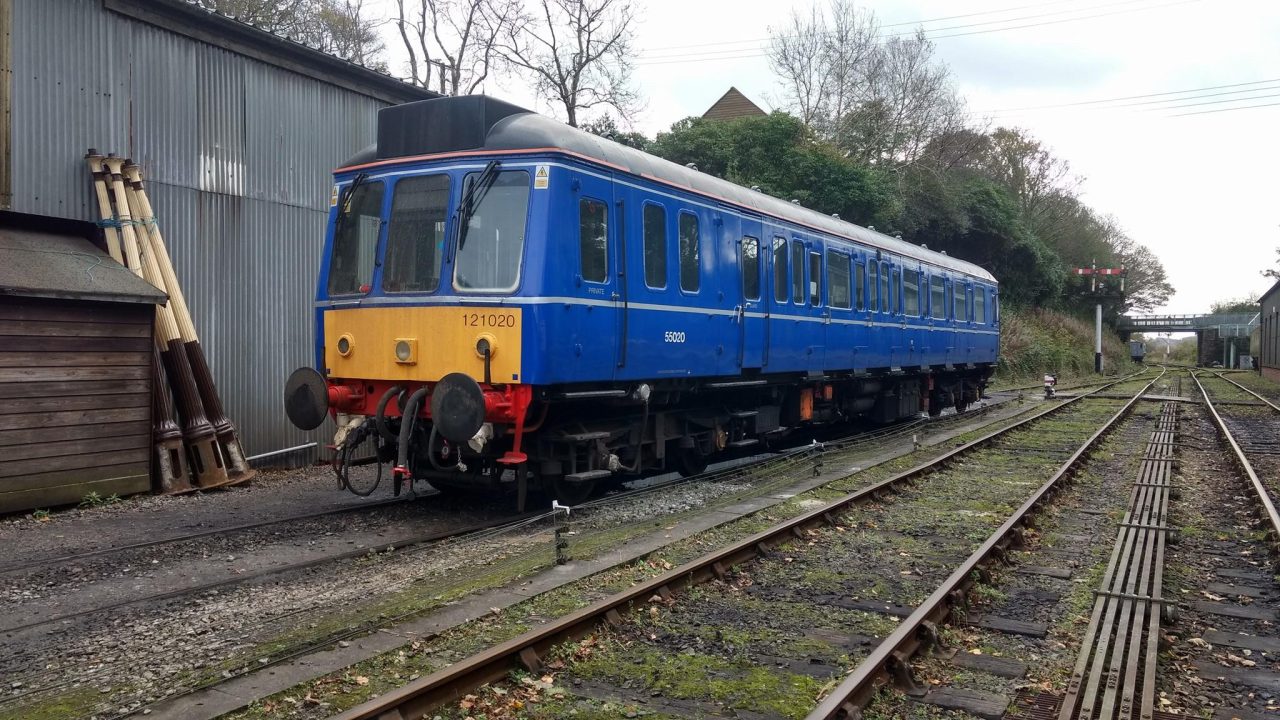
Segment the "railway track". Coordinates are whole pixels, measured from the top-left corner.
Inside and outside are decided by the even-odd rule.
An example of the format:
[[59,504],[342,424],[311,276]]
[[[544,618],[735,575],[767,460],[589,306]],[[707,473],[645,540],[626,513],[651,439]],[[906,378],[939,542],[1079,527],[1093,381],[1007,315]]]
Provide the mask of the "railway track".
[[[78,623],[90,623],[108,610],[123,611],[128,605],[144,609],[142,617],[163,614],[161,604],[169,607],[186,595],[203,605],[211,594],[221,589],[224,594],[232,587],[260,583],[272,575],[300,572],[333,564],[337,560],[360,556],[387,557],[378,550],[400,549],[414,542],[427,546],[448,545],[457,532],[416,536],[283,567],[277,567],[169,592],[153,593],[100,607],[82,608],[37,622],[11,624],[5,632],[65,635]],[[697,478],[664,480],[654,485],[611,495],[589,503],[579,509],[585,519],[574,524],[589,529],[593,511],[604,511],[606,525],[608,508],[639,496],[659,496],[674,486],[700,483],[711,486],[748,475],[762,479],[751,492],[766,492],[773,486],[799,474],[808,475],[815,446],[806,446],[704,474]],[[266,668],[413,616],[421,610],[412,610],[397,616],[374,611],[342,626],[341,630],[313,639],[275,648],[261,662],[236,663],[220,675],[197,673],[198,681],[178,690],[179,696]],[[945,432],[949,426],[983,415],[984,409],[958,416],[950,414],[927,420],[913,421],[875,431],[828,439],[829,458],[839,458],[844,447],[866,448],[892,444],[912,435]],[[48,679],[24,677],[24,687],[9,694],[0,705],[0,717],[5,717],[6,707],[19,707],[29,697],[69,689],[81,679],[61,672],[55,665]],[[250,636],[255,628],[288,620],[289,614],[278,617],[263,612],[263,619],[240,630]],[[105,717],[122,716],[142,707],[112,713],[113,702],[94,711]],[[457,531],[480,534],[493,531],[486,527],[467,527]],[[101,557],[104,553],[90,552],[85,557]],[[296,623],[307,616],[295,611]],[[127,662],[122,655],[115,663]],[[407,580],[396,587],[407,587]]]
[[1280,513],[1277,509],[1277,499],[1280,495],[1280,406],[1220,373],[1213,373],[1212,377],[1248,397],[1256,399],[1262,407],[1235,405],[1219,407],[1201,380],[1202,373],[1193,373],[1192,377],[1204,400],[1205,405],[1225,443],[1229,446],[1233,460],[1248,480],[1252,498],[1257,505],[1260,529],[1273,544],[1273,552],[1280,554]]
[[263,520],[181,534],[144,541],[112,546],[76,553],[53,556],[28,558],[21,561],[0,564],[0,576],[28,572],[34,569],[46,569],[53,566],[86,561],[111,555],[160,548],[171,545],[180,545],[221,535],[230,535],[295,523],[339,516],[418,501],[436,494],[430,494],[413,497],[387,499],[325,510]]
[[[417,716],[444,708],[518,667],[532,672],[563,664],[576,653],[570,643],[611,625],[626,642],[643,643],[664,631],[663,618],[679,614],[677,590],[697,600],[705,582],[719,579],[718,588],[761,587],[748,580],[777,574],[777,589],[805,587],[805,579],[791,576],[806,548],[814,546],[822,534],[832,548],[861,515],[873,515],[889,524],[900,523],[892,513],[914,509],[919,516],[904,523],[895,538],[923,538],[950,513],[972,513],[977,527],[993,526],[994,511],[964,508],[969,499],[1003,508],[1015,495],[1021,505],[980,545],[971,530],[960,530],[956,546],[920,550],[919,556],[903,551],[917,566],[887,581],[890,589],[903,591],[902,603],[892,597],[855,598],[853,603],[826,603],[839,610],[879,617],[905,615],[907,619],[868,655],[858,682],[851,686],[852,678],[830,693],[814,715],[829,705],[845,713],[858,696],[903,665],[910,651],[923,641],[921,627],[936,636],[937,623],[975,582],[973,571],[994,556],[1003,556],[1021,534],[1027,516],[1049,500],[1103,435],[1128,413],[1152,382],[1144,382],[1128,402],[1101,400],[1086,404],[1087,393],[1039,412],[1004,429],[988,433],[938,457],[695,560],[390,692],[338,716],[343,719]],[[1050,478],[1029,494],[1018,480],[989,485],[1003,487],[1003,497],[985,495],[964,472],[967,461],[983,453],[1011,476],[1026,467],[1042,468]],[[856,567],[886,550],[887,538],[868,530],[867,545],[840,558],[824,557],[819,567]],[[736,614],[740,622],[766,623],[788,616],[785,599],[755,597],[756,605],[773,603],[770,618],[745,619],[743,612],[721,608],[721,614]],[[939,507],[932,493],[937,483],[947,484],[957,507]],[[1049,441],[1033,432],[1037,424],[1057,421],[1062,436]],[[675,703],[664,710],[673,714],[699,714],[696,705]],[[866,649],[842,646],[827,651],[852,655]],[[923,586],[924,578],[943,581],[932,594]],[[642,671],[661,673],[662,663],[643,664]],[[623,617],[621,613],[646,606],[650,612]],[[694,618],[690,627],[711,627]],[[1114,382],[1098,388],[1097,393],[1121,384]]]

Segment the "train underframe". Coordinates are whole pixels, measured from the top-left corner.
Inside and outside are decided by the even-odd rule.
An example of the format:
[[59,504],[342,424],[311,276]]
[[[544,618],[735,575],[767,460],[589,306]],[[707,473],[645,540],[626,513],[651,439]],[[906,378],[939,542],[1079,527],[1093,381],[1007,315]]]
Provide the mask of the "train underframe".
[[[429,416],[416,420],[405,433],[401,418],[382,418],[378,455],[381,462],[397,461],[396,492],[406,483],[421,479],[443,492],[501,493],[516,489],[521,507],[529,491],[540,491],[566,504],[578,504],[608,482],[669,471],[695,475],[721,457],[775,447],[797,432],[823,425],[858,420],[884,424],[926,413],[934,417],[950,406],[960,413],[981,397],[993,369],[987,365],[964,369],[940,370],[921,375],[827,376],[821,378],[741,379],[696,383],[685,381],[642,383],[622,390],[615,387],[536,388],[533,392],[522,423],[486,421],[469,441],[452,441],[437,432]],[[378,424],[368,417],[369,435]]]

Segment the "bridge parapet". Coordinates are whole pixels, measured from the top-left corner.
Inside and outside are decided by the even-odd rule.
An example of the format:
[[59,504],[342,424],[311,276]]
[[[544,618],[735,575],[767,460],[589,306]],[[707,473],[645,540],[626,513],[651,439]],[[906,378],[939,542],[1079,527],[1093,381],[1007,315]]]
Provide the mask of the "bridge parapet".
[[1259,323],[1259,313],[1188,314],[1158,314],[1122,316],[1117,321],[1116,329],[1125,332],[1190,332],[1213,329],[1230,328],[1229,333],[1235,335],[1242,332],[1247,336]]

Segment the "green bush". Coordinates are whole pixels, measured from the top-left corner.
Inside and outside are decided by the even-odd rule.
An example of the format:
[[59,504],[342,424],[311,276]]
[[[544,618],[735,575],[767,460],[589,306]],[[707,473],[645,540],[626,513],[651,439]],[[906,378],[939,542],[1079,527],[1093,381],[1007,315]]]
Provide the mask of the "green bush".
[[[1056,311],[1042,308],[1013,309],[1004,308],[1001,321],[1000,357],[997,374],[1002,384],[1021,379],[1036,380],[1046,373],[1056,374],[1062,379],[1093,373],[1094,366],[1094,327],[1091,322]],[[1132,367],[1127,347],[1110,328],[1104,325],[1103,334],[1104,369],[1108,374],[1124,371]]]

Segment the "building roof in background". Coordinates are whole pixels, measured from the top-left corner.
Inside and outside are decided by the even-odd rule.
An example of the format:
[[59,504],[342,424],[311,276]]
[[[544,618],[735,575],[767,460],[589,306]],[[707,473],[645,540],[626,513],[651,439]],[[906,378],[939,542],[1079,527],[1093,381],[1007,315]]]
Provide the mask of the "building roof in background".
[[168,300],[165,294],[117,262],[87,239],[78,236],[26,229],[0,227],[0,297],[10,296],[133,303],[163,304]]
[[392,104],[396,104],[440,97],[438,93],[407,83],[383,72],[365,67],[204,7],[193,0],[101,0],[105,9],[278,67]]
[[728,91],[707,110],[702,117],[711,120],[728,120],[746,117],[764,116],[768,114],[734,87],[730,87]]

